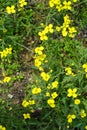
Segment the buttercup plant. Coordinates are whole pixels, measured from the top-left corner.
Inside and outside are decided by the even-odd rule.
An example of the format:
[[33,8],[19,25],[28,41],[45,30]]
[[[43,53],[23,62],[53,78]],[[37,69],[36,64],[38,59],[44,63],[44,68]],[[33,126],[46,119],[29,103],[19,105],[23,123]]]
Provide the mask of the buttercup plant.
[[[87,9],[87,1],[75,0],[57,0],[39,1],[19,0],[9,1],[5,0],[5,3],[1,0],[0,11],[0,74],[0,96],[1,94],[0,103],[0,129],[3,130],[60,130],[87,130],[87,67],[87,53],[86,44],[87,40],[84,35],[87,23],[87,19],[86,15]],[[33,62],[32,68],[31,66],[31,62]],[[31,57],[30,51],[33,56]],[[32,70],[32,76],[30,75]]]

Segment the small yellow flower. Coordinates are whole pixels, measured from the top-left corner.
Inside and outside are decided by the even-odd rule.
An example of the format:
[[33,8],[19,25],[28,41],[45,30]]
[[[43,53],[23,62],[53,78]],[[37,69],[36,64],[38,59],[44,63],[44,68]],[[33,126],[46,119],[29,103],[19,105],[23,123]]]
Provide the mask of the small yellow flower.
[[59,85],[58,81],[54,81],[53,83],[52,81],[52,88],[58,88],[58,83]]
[[35,53],[38,53],[36,54],[41,55],[43,50],[44,50],[44,47],[42,46],[38,47],[35,48]]
[[38,35],[40,36],[40,40],[44,41],[42,40],[48,40],[48,38],[46,34],[46,32],[42,31],[43,32],[39,32]]
[[6,128],[1,125],[0,126],[0,130],[6,130]]
[[49,89],[51,89],[51,85],[49,84],[48,83],[47,89],[51,90]]
[[63,4],[64,4],[63,9],[71,10],[71,3],[72,5],[71,1],[66,2],[68,1],[64,1]]
[[77,93],[77,88],[71,89],[69,87],[67,96],[70,97],[76,98],[77,96],[76,91]]
[[84,109],[82,109],[80,113],[80,115],[82,118],[86,117],[86,114]]
[[65,28],[63,28],[62,31],[62,36],[66,37],[68,33],[67,29]]
[[50,99],[47,100],[47,104],[48,103],[50,107],[54,108],[55,106],[55,100],[50,98]]
[[73,0],[73,2],[77,2],[77,0]]
[[86,124],[85,129],[87,130],[87,126]]
[[22,7],[28,4],[27,3],[25,0],[24,0],[19,0],[19,6]]
[[87,68],[87,63],[86,63],[82,65],[82,68],[85,68],[83,69]]
[[35,100],[29,100],[28,103],[29,101],[29,105],[34,105],[35,104]]
[[50,93],[48,92],[46,92],[46,96],[49,97],[50,95]]
[[58,95],[57,92],[53,92],[51,95],[54,100]]
[[23,100],[22,105],[24,107],[28,107],[29,106],[29,102],[25,100]]
[[7,6],[6,8],[6,12],[9,14],[14,13],[16,12],[15,7],[13,4],[11,7]]
[[25,114],[24,112],[23,117],[24,115],[24,119],[26,119],[30,118],[30,114],[29,113]]
[[75,99],[74,102],[74,104],[79,105],[81,103],[80,99]]
[[67,75],[72,75],[72,69],[70,67],[66,67],[68,68],[65,68],[66,74]]
[[4,77],[3,81],[4,83],[8,83],[11,79],[11,77],[7,77],[9,76],[5,77]]
[[42,77],[44,81],[48,81],[50,79],[50,75],[44,72],[41,72],[41,77]]
[[68,118],[68,123],[71,123],[72,122],[72,118]]
[[41,88],[37,87],[34,87],[32,90],[32,94],[36,94],[41,93]]
[[40,67],[42,63],[39,59],[35,59],[34,63],[35,61],[34,65],[35,64],[36,67]]
[[57,26],[56,25],[56,29],[59,33],[61,31],[61,27]]
[[44,71],[43,67],[40,66],[39,69],[39,71]]
[[75,113],[74,115],[73,113],[71,116],[72,119],[75,119],[76,117]]

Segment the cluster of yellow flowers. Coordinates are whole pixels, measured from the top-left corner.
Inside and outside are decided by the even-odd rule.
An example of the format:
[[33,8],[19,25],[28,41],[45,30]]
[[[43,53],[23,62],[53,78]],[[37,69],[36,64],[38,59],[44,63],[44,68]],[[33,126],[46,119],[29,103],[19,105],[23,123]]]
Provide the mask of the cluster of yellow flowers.
[[[49,92],[46,92],[46,96],[50,98],[47,100],[48,105],[52,108],[56,107],[55,106],[55,100],[58,96],[58,94],[55,90],[51,92],[47,91]],[[56,89],[58,88],[58,83],[59,85],[58,81],[54,81],[54,82],[51,83],[53,84],[48,84],[47,88],[48,90],[53,89],[57,88]]]
[[86,63],[82,65],[82,68],[84,68],[84,70],[86,73],[86,79],[87,77],[87,63]]
[[38,47],[35,48],[35,53],[34,60],[35,58],[34,63],[35,65],[38,69],[43,71],[43,68],[41,66],[46,57],[45,53],[44,55],[42,51],[44,50],[44,47],[42,46]]
[[58,96],[57,92],[55,91],[50,94],[49,92],[45,93],[47,94],[45,95],[50,97],[47,101],[48,105],[53,108],[55,107],[55,100]]
[[[74,114],[69,114],[67,117],[68,121],[67,119],[68,123],[72,123],[73,119],[77,118],[76,117],[76,115]],[[83,118],[85,118],[87,114],[86,113],[84,109],[82,109],[80,113],[80,116]]]
[[[77,93],[77,88],[72,89],[70,88],[67,90],[68,92],[67,96],[70,97],[76,98],[77,96],[76,91]],[[80,99],[75,99],[74,102],[74,104],[78,105],[78,103],[79,105],[81,101],[80,100]]]
[[35,104],[35,100],[30,100],[28,101],[24,99],[22,103],[22,106],[26,108],[27,107]]
[[76,117],[76,115],[74,114],[70,114],[68,116],[67,115],[68,123],[71,123],[73,119],[77,118]]
[[12,48],[11,47],[7,48],[5,50],[1,51],[0,52],[1,58],[4,58],[8,56],[6,55],[12,54]]
[[63,10],[71,10],[72,8],[72,6],[73,2],[78,2],[76,1],[78,0],[72,0],[72,2],[70,1],[68,1],[64,0],[63,2],[60,0],[49,0],[49,5],[52,9],[52,7],[56,7],[56,8],[58,11],[59,12]]
[[[6,11],[9,15],[10,14],[16,13],[16,9],[14,8],[17,8],[13,5],[12,6],[8,6],[6,7]],[[27,6],[27,2],[24,0],[19,0],[18,5],[18,11],[20,11],[26,4]]]
[[6,128],[1,125],[0,126],[0,130],[6,130]]
[[75,34],[77,31],[75,27],[71,26],[70,25],[72,21],[72,19],[71,21],[68,15],[65,15],[64,18],[64,22],[62,26],[56,26],[56,29],[59,33],[61,30],[62,36],[66,37],[67,35],[72,38],[76,35]]
[[54,25],[50,24],[44,28],[45,29],[38,33],[39,37],[40,35],[40,40],[44,41],[42,40],[48,40],[48,38],[47,34],[49,33],[53,33],[54,32],[53,27],[53,26]]

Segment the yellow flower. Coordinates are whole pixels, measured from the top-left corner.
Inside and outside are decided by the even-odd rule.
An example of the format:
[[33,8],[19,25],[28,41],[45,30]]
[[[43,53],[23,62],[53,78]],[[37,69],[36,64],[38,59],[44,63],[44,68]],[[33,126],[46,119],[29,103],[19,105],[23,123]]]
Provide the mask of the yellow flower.
[[50,107],[54,108],[55,106],[55,100],[50,98],[50,99],[47,100],[47,104],[48,103]]
[[32,90],[32,94],[36,94],[41,93],[41,88],[34,87]]
[[1,56],[1,58],[3,58],[7,56],[8,54],[12,54],[12,48],[10,47],[11,48],[6,48],[6,49],[0,52]]
[[41,72],[41,77],[42,77],[44,81],[48,81],[50,79],[50,75],[44,72]]
[[29,106],[29,102],[25,100],[23,100],[22,105],[24,107],[28,107]]
[[42,55],[37,56],[37,60],[38,58],[41,62],[42,61],[46,58],[46,55],[44,54],[40,54]]
[[85,129],[87,130],[87,126],[86,124]]
[[72,5],[71,1],[66,2],[68,1],[64,1],[63,4],[64,4],[63,9],[71,10],[71,3]]
[[62,36],[66,37],[68,33],[68,32],[66,28],[63,28],[62,32]]
[[87,63],[86,63],[82,65],[82,68],[86,69],[87,67]]
[[77,93],[77,88],[71,89],[69,87],[67,96],[70,97],[76,98],[77,96],[76,91]]
[[54,32],[53,27],[53,25],[52,24],[48,24],[50,25],[46,26],[44,30],[46,30],[48,32],[53,33]]
[[9,76],[5,77],[4,77],[3,81],[4,83],[8,83],[11,79],[11,77],[7,77]]
[[7,6],[6,8],[6,12],[9,14],[14,13],[16,12],[15,7],[13,4],[11,7]]
[[0,130],[6,130],[6,128],[1,125],[0,126]]
[[75,28],[76,27],[70,27],[68,28],[69,32],[69,37],[73,38],[74,37],[76,32],[77,32]]
[[62,4],[58,4],[60,5],[56,6],[56,8],[58,11],[59,13],[62,9],[63,11],[63,7]]
[[68,118],[68,123],[71,123],[72,122],[72,118]]
[[59,85],[58,81],[54,81],[53,83],[52,81],[52,88],[58,88],[58,83]]
[[44,71],[43,67],[40,66],[39,69],[39,71]]
[[54,6],[54,3],[51,1],[49,1],[49,6],[52,7]]
[[39,32],[38,35],[40,36],[40,40],[44,41],[42,40],[48,40],[48,37],[47,37],[45,32],[43,31],[41,32]]
[[29,105],[34,105],[35,104],[35,100],[29,100]]
[[39,54],[37,55],[42,55],[42,51],[44,50],[44,47],[42,46],[38,47],[35,48],[35,53]]
[[76,117],[75,113],[74,115],[73,113],[71,116],[72,119],[75,119]]
[[50,96],[50,93],[48,92],[46,92],[46,96]]
[[53,92],[51,95],[54,100],[58,95],[57,92]]
[[19,0],[19,6],[22,7],[28,4],[27,3],[25,0],[24,0]]
[[79,100],[81,99],[75,99],[74,102],[74,104],[79,105],[81,101]]
[[70,67],[66,67],[68,68],[65,68],[66,74],[67,75],[72,75],[72,69]]
[[73,0],[73,2],[77,2],[77,0]]
[[84,109],[82,109],[80,113],[80,115],[82,118],[86,117],[86,114]]
[[87,68],[85,68],[85,72],[87,72]]
[[57,26],[56,25],[56,29],[59,33],[61,31],[61,27]]
[[34,64],[36,67],[40,67],[40,66],[42,63],[39,59],[35,59]]
[[24,112],[23,117],[24,115],[24,119],[26,119],[30,118],[30,114],[29,113],[25,114]]
[[51,85],[49,84],[48,83],[47,89],[51,89]]

